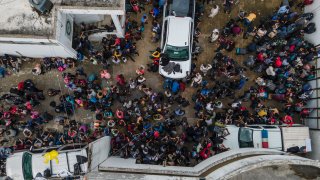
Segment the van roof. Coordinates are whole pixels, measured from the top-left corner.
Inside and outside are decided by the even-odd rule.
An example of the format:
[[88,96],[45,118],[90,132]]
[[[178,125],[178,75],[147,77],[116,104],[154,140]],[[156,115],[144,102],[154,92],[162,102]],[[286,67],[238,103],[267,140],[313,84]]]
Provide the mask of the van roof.
[[183,46],[188,46],[190,41],[191,36],[190,38],[191,25],[192,19],[189,17],[178,17],[170,16],[168,19],[168,35],[167,44],[174,46],[182,47]]

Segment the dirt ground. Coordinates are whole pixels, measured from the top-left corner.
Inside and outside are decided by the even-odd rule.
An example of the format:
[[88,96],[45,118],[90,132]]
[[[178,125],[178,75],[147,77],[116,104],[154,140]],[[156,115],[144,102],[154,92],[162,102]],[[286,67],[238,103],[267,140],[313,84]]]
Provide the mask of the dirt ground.
[[[258,15],[254,23],[259,23],[260,17],[271,14],[275,10],[277,9],[281,2],[281,0],[270,0],[266,1],[262,0],[240,0],[240,3],[235,6],[230,14],[225,14],[223,11],[222,0],[214,0],[214,3],[217,4],[220,8],[218,15],[213,18],[208,18],[208,15],[213,5],[211,4],[205,4],[205,11],[200,26],[201,34],[199,41],[203,52],[199,55],[197,63],[197,72],[202,63],[210,63],[215,54],[214,51],[218,46],[215,44],[209,44],[208,39],[212,30],[216,28],[221,29],[230,18],[235,18],[237,14],[240,10],[244,10],[248,12],[254,12]],[[22,69],[19,73],[10,75],[5,78],[0,79],[0,91],[1,93],[9,91],[12,86],[16,86],[19,82],[28,79],[32,79],[39,88],[45,91],[49,88],[59,89],[63,90],[63,93],[72,93],[65,89],[61,71],[53,70],[51,71],[39,76],[35,76],[31,74],[31,70],[39,60],[24,62]],[[149,14],[149,22],[146,26],[143,35],[143,40],[137,42],[137,48],[140,55],[135,57],[135,62],[128,60],[126,64],[113,65],[112,70],[112,77],[115,78],[117,74],[123,73],[127,80],[131,77],[135,77],[135,70],[141,65],[145,65],[152,61],[149,59],[150,51],[155,50],[159,43],[151,43],[151,17]],[[163,91],[162,84],[164,79],[157,73],[153,73],[147,72],[145,76],[147,80],[147,85],[156,91]],[[90,122],[94,117],[94,112],[87,111],[82,109],[77,109],[73,118],[82,122]],[[53,115],[57,115],[49,104],[53,100],[58,100],[57,97],[46,97],[46,100],[41,102],[41,105],[36,108],[40,111],[47,111]],[[98,73],[103,68],[98,65],[92,65],[89,61],[85,61],[82,65],[87,73]],[[249,78],[249,81],[241,91],[237,92],[238,95],[243,93],[243,91],[248,89],[252,85],[256,75],[248,70],[245,75]],[[236,41],[236,47],[245,47],[251,40],[251,38],[244,40],[241,36],[234,38]],[[187,87],[186,91],[182,93],[182,96],[188,98],[191,103],[191,97],[195,90],[195,88]],[[234,51],[232,52],[222,52],[232,57],[241,64],[244,57],[240,56],[236,56]],[[186,116],[192,119],[194,116],[193,102],[186,110]],[[142,15],[145,11],[139,14],[129,14],[130,18],[136,18],[139,23]],[[52,122],[46,127],[54,128],[58,128],[58,126]],[[75,69],[69,69],[68,72],[74,72]],[[146,8],[146,11],[150,10],[151,6]],[[215,82],[209,81],[210,84]],[[226,105],[228,102],[224,102]],[[229,99],[228,101],[233,101]]]

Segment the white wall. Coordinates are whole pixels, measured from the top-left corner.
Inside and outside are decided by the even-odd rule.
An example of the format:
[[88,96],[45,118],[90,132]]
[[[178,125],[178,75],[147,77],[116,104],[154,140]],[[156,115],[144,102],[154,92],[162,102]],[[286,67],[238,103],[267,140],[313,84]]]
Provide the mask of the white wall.
[[104,15],[108,14],[112,15],[110,14],[119,15],[125,15],[125,11],[124,9],[122,10],[103,10],[95,9],[97,10],[89,9],[69,9],[64,7],[60,7],[62,8],[58,10],[61,11],[65,13],[74,14],[79,14],[86,15],[84,14],[90,15],[88,14],[92,15],[96,15],[99,14]]
[[[320,130],[319,132],[320,126],[320,119],[318,119],[318,114],[320,114],[320,110],[314,110],[310,115],[311,118],[307,119],[305,124],[314,129],[319,129],[317,130],[310,130],[310,135],[312,146],[312,151],[309,155],[310,158],[319,160],[320,158]],[[320,0],[315,0],[312,5],[306,6],[305,9],[305,13],[310,12],[314,13],[314,17],[312,21],[316,24],[316,32],[315,32],[311,34],[305,34],[305,39],[312,43],[316,45],[320,44]],[[311,108],[319,107],[320,106],[320,91],[318,90],[311,96],[314,97],[318,97],[319,99],[314,99],[309,102],[308,103],[308,107]],[[313,87],[320,86],[320,79],[311,81],[310,82]],[[316,67],[320,69],[320,60],[318,59],[316,63]],[[319,73],[317,73],[318,78],[319,77]]]
[[90,163],[89,170],[92,171],[92,170],[97,171],[99,166],[103,161],[107,160],[111,149],[111,137],[109,136],[105,136],[89,144],[89,154],[90,160],[89,158]]
[[319,144],[320,140],[320,131],[318,130],[310,130],[310,138],[312,139],[311,143],[312,148],[312,152],[310,153],[308,153],[308,157],[315,160],[320,160],[320,148]]
[[71,57],[75,58],[76,57],[76,53],[74,50],[73,52],[69,49],[58,43],[53,44],[49,45],[28,44],[18,44],[0,43],[0,55],[8,54],[10,55],[23,56],[35,58],[52,57]]
[[[118,37],[124,37],[124,28],[125,18],[125,10],[105,10],[79,9],[69,9],[63,8],[59,10],[62,13],[68,14],[72,14],[73,18],[76,23],[82,23],[80,22],[90,23],[102,21],[104,20],[105,15],[111,15],[112,20],[116,28],[117,32],[115,32]],[[121,17],[123,18],[119,18],[119,16]]]
[[44,39],[28,38],[21,38],[5,37],[0,37],[0,41],[11,41],[18,42],[22,42],[29,43],[27,42],[38,43],[42,43],[40,42],[47,43],[52,43],[52,40],[50,39]]
[[[305,34],[305,39],[312,43],[316,45],[320,44],[320,0],[316,0],[312,5],[306,6],[304,10],[306,14],[307,13],[311,12],[315,15],[311,22],[315,22],[317,31],[311,34]],[[310,114],[310,118],[306,120],[306,126],[307,124],[310,128],[319,129],[320,129],[319,124],[320,126],[320,119],[316,119],[318,115],[317,111],[319,111],[319,115],[320,114],[320,110],[315,110]],[[311,97],[314,98],[319,98],[319,99],[313,99],[309,101],[307,107],[310,108],[316,108],[320,106],[320,95],[318,91],[319,90],[316,90]],[[319,88],[320,84],[320,79],[316,79],[318,80],[313,80],[309,82],[311,84],[312,88]],[[317,68],[320,68],[320,61],[318,60],[315,64]],[[318,78],[319,77],[319,73],[317,73]]]
[[[73,17],[64,13],[58,12],[57,17],[56,34],[56,39],[66,47],[72,49],[72,45],[73,29]],[[66,25],[67,19],[69,19],[71,23],[72,27],[70,38],[66,33]]]
[[102,21],[104,20],[104,15],[98,14],[89,14],[91,15],[83,14],[75,14],[73,15],[75,23],[79,24],[83,22],[86,23],[90,23]]
[[[14,38],[0,37],[0,55],[7,54],[19,56],[23,56],[35,58],[52,57],[69,57],[76,58],[76,51],[72,47],[72,37],[73,29],[71,31],[71,35],[68,37],[66,33],[66,23],[67,17],[71,21],[72,29],[73,27],[73,17],[69,15],[62,13],[58,12],[57,24],[56,29],[56,39],[47,39],[25,38]],[[43,43],[45,44],[38,44]]]
[[307,34],[305,35],[305,39],[311,42],[316,45],[320,44],[320,0],[314,0],[313,4],[305,7],[305,13],[310,12],[314,13],[314,17],[312,21],[313,22],[316,24],[316,32],[315,32],[311,34]]

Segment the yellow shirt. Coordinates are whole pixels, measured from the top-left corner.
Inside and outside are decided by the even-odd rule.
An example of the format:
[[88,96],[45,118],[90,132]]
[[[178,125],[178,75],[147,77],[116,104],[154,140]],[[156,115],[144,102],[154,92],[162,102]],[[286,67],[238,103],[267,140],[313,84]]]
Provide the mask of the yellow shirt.
[[152,52],[152,56],[156,58],[159,58],[161,54],[160,52],[156,51],[153,53]]
[[245,18],[247,19],[251,22],[256,18],[256,14],[252,13],[251,13]]
[[118,58],[121,56],[120,52],[114,51],[114,56]]

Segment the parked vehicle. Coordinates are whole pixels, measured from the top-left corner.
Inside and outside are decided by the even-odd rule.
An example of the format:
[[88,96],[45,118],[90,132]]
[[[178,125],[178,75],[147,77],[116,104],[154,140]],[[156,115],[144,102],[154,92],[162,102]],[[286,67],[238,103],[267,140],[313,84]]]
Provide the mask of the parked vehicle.
[[164,9],[164,17],[162,31],[161,41],[161,45],[162,53],[166,56],[168,63],[160,63],[164,61],[163,56],[160,60],[159,73],[164,76],[168,78],[176,79],[180,79],[186,77],[190,73],[191,67],[192,51],[194,28],[195,0],[177,0],[165,4]]
[[195,13],[195,1],[193,0],[175,0],[173,1],[167,1],[165,5],[164,6],[164,18],[168,16],[186,17],[190,17],[193,19],[194,19]]
[[274,149],[278,150],[285,151],[289,148],[298,146],[299,147],[306,147],[306,152],[311,151],[311,147],[309,146],[310,142],[309,128],[304,126],[295,124],[291,127],[282,126],[276,125],[249,125],[246,127],[238,127],[234,125],[228,125],[227,128],[230,134],[225,137],[227,139],[222,142],[226,147],[231,149],[248,148],[265,148]]
[[[108,157],[107,151],[103,151],[110,148],[110,136],[106,136],[93,142],[88,144],[73,144],[57,147],[50,147],[46,148],[27,151],[19,152],[9,156],[6,162],[6,176],[7,176],[13,179],[33,179],[40,174],[47,179],[56,178],[70,177],[79,178],[96,167]],[[53,151],[51,150],[56,150],[58,153],[58,163],[54,160],[50,160],[48,164],[44,162],[44,157],[45,153]]]

